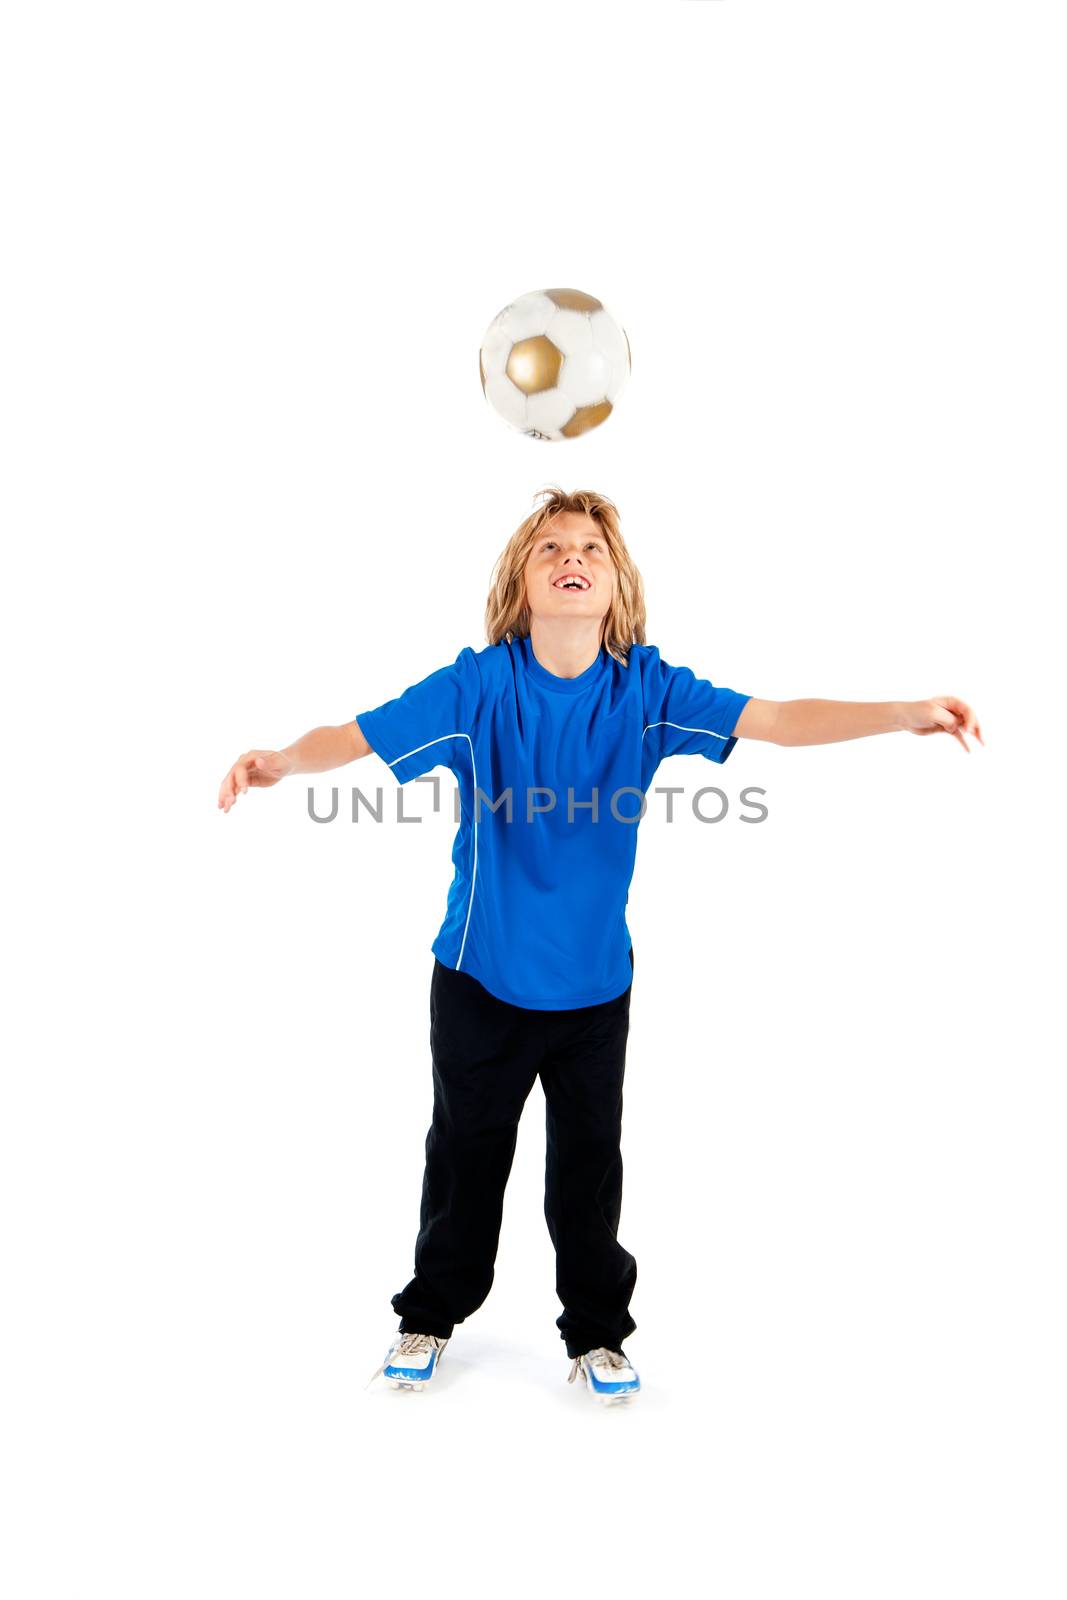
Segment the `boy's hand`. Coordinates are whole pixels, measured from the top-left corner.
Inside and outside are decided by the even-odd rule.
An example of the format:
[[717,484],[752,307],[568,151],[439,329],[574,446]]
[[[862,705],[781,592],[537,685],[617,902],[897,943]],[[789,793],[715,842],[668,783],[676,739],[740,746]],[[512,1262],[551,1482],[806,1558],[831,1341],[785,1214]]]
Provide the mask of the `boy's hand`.
[[291,771],[293,763],[284,753],[276,751],[252,750],[244,754],[233,765],[220,786],[218,802],[219,808],[226,812],[233,806],[238,795],[245,792],[251,787],[271,787]]
[[921,735],[943,732],[951,733],[969,754],[969,748],[962,734],[969,733],[984,745],[980,727],[973,711],[964,701],[952,696],[943,696],[925,701],[902,704],[903,726],[909,731]]

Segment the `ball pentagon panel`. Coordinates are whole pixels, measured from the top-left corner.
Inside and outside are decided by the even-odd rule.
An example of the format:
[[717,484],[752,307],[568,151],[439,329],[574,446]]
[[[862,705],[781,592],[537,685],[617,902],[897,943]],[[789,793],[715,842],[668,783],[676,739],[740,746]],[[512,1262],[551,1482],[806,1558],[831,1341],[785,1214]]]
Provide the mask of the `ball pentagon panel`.
[[539,393],[556,387],[564,361],[563,354],[546,335],[520,340],[512,346],[506,366],[507,375],[514,385],[527,395]]

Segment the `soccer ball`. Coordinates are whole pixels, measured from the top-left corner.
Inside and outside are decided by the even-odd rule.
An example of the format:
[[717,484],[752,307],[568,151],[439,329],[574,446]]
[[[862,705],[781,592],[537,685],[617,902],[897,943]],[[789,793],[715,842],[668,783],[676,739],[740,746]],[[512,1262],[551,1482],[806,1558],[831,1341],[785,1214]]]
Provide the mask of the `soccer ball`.
[[576,437],[600,425],[609,416],[629,374],[631,365],[628,336],[598,299],[575,289],[551,289],[524,294],[501,311],[489,326],[480,350],[481,382],[486,399],[510,425],[533,438],[556,441]]

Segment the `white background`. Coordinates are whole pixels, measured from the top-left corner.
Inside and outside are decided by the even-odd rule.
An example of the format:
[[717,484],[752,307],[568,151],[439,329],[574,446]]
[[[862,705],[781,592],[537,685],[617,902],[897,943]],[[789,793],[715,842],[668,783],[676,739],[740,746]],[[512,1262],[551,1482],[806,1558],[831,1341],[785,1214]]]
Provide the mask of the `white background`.
[[[676,0],[653,4],[242,5],[10,7],[2,45],[5,767],[9,1006],[1,1164],[6,1594],[29,1597],[333,1597],[684,1592],[751,1600],[1064,1594],[1063,1160],[1058,679],[1064,423],[1063,52],[1056,5]],[[919,698],[952,691],[977,707],[988,749],[903,735],[798,752],[741,742],[726,768],[677,757],[656,782],[767,787],[765,826],[645,818],[629,909],[636,963],[626,1094],[623,1241],[640,1263],[630,1352],[646,1389],[630,1412],[600,1411],[567,1375],[542,1206],[543,1098],[535,1087],[521,1129],[493,1294],[452,1342],[434,1392],[418,1399],[365,1384],[396,1327],[388,1299],[410,1276],[429,1104],[428,983],[450,875],[451,826],[428,811],[422,826],[312,825],[303,781],[217,813],[217,784],[238,752],[353,717],[483,641],[491,563],[546,481],[611,494],[647,586],[650,642],[700,675],[762,697]],[[486,323],[518,293],[561,283],[601,296],[629,331],[634,373],[614,418],[590,438],[549,446],[512,434],[483,403],[476,356]],[[338,779],[396,788],[376,756]]]

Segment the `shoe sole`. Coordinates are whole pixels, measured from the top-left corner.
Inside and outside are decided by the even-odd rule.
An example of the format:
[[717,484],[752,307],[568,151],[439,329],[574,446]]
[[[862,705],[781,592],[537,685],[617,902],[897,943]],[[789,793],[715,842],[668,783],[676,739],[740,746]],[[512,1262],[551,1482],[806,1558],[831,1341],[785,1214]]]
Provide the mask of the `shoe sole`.
[[640,1393],[640,1386],[620,1392],[608,1393],[601,1392],[595,1389],[583,1365],[579,1369],[587,1390],[602,1406],[625,1405],[637,1397]]
[[419,1379],[408,1379],[394,1378],[385,1373],[388,1383],[395,1389],[416,1392],[425,1392],[436,1374],[441,1362],[448,1341],[437,1354],[432,1373],[429,1378]]

